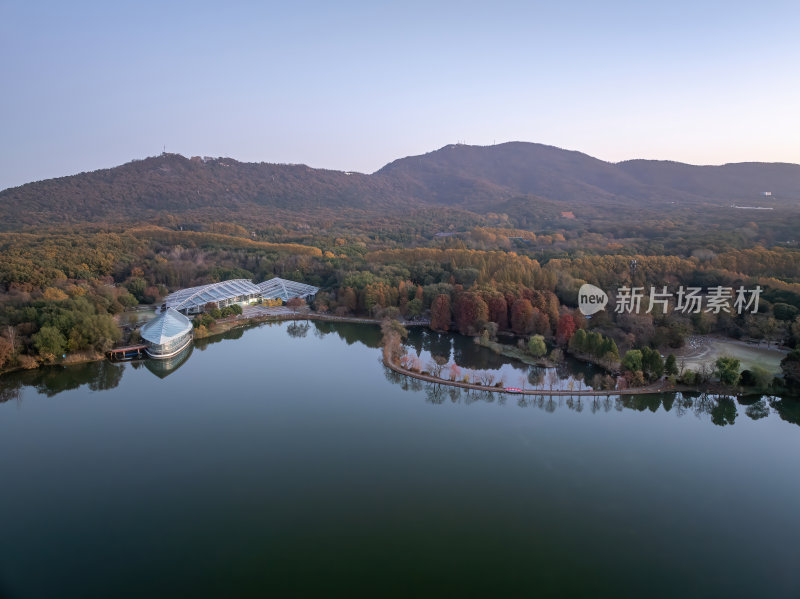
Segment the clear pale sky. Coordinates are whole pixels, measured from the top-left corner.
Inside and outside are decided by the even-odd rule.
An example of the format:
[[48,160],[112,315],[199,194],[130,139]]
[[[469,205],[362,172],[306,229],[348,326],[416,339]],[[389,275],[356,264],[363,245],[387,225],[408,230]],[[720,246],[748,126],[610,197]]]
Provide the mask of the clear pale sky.
[[427,152],[456,141],[483,145],[513,140],[534,141],[582,151],[602,159],[655,158],[707,164],[743,161],[800,162],[800,2],[565,1],[553,2],[211,2],[45,2],[0,0],[0,188],[115,165],[167,151],[191,155],[229,156],[244,161],[303,163],[316,167],[372,172],[395,158]]

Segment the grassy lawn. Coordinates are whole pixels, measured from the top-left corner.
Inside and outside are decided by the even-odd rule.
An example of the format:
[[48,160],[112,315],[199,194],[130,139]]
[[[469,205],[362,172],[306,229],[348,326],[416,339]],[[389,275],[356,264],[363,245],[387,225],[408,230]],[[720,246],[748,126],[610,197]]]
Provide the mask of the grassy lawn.
[[683,360],[686,368],[696,370],[704,363],[712,367],[719,356],[731,356],[740,360],[742,369],[748,369],[754,366],[759,366],[774,374],[780,373],[780,362],[787,352],[783,350],[772,348],[760,347],[739,341],[710,337],[695,336],[687,340],[687,345],[675,354],[679,364]]

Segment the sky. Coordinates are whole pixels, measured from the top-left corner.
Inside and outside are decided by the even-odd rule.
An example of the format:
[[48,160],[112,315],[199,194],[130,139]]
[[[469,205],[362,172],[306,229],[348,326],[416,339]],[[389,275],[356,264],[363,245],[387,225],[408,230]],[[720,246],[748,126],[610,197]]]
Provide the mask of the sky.
[[623,1],[483,2],[383,2],[266,2],[47,2],[0,0],[0,189],[42,179],[105,168],[166,151],[191,156],[226,156],[245,161],[307,164],[313,167],[372,172],[396,158],[429,152],[451,143],[486,145],[508,141],[532,141],[580,151],[611,162],[634,158],[666,159],[699,164],[753,161],[800,162],[800,2]]

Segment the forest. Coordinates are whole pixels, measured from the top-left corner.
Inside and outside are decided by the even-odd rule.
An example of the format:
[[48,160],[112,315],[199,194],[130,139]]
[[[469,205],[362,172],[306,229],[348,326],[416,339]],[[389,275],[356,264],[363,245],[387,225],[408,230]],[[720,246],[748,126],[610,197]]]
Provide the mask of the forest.
[[[397,186],[332,172],[299,188],[286,178],[281,185],[297,194],[317,189],[296,203],[283,197],[247,203],[243,196],[283,170],[239,166],[259,173],[255,180],[221,167],[218,160],[200,162],[164,155],[158,171],[171,185],[159,186],[148,165],[136,164],[117,174],[101,171],[0,192],[0,204],[10,217],[0,237],[0,370],[33,367],[75,356],[99,355],[120,339],[119,315],[137,305],[156,304],[172,290],[232,278],[263,280],[276,275],[321,287],[312,309],[335,314],[429,319],[433,329],[516,343],[540,353],[540,338],[548,351],[570,353],[617,371],[642,362],[629,352],[670,354],[694,334],[714,334],[793,348],[800,347],[800,251],[795,233],[800,229],[800,204],[776,199],[772,210],[749,211],[718,203],[714,192],[707,201],[689,200],[686,191],[674,194],[683,205],[649,199],[633,202],[625,195],[581,200],[524,195],[526,180],[518,177],[516,192],[481,201],[474,187],[462,189],[466,199],[455,203],[451,194],[436,207],[417,190],[428,178],[445,171],[440,156],[412,178],[407,164],[386,167],[406,187],[407,203],[396,201]],[[621,287],[665,288],[673,294],[680,287],[756,287],[763,289],[756,313],[656,311],[618,314],[612,307]],[[173,193],[173,174],[180,167],[204,175],[195,182],[208,192],[238,183],[237,199],[194,201],[182,191]],[[91,217],[105,193],[134,198],[137,187],[154,198],[138,215],[129,210],[101,221]],[[577,309],[577,292],[584,282],[608,291],[612,305],[588,320]],[[10,195],[21,201],[30,196],[38,210],[9,209]],[[70,218],[56,222],[49,214],[78,205]],[[645,380],[662,367],[642,365],[638,371]],[[350,199],[354,186],[365,189],[369,199]],[[791,383],[794,364],[789,359],[784,380]],[[295,179],[304,181],[300,167],[289,169]],[[636,194],[638,183],[624,192]]]

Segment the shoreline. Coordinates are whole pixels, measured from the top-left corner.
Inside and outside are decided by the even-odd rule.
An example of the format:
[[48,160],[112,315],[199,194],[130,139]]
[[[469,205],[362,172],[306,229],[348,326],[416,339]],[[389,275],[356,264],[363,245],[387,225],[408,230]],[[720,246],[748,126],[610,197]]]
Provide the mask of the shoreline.
[[[202,337],[193,336],[193,341],[210,339],[224,334],[237,328],[269,322],[277,322],[291,320],[315,320],[347,323],[380,325],[381,319],[362,317],[339,316],[323,314],[286,311],[279,313],[251,316],[238,315],[217,321],[214,326],[214,330]],[[69,366],[103,361],[107,360],[113,363],[127,362],[131,360],[110,360],[105,352],[98,352],[81,352],[73,354],[67,354],[66,358],[56,360],[50,363],[37,361],[37,366],[30,368],[19,366],[0,372],[0,382],[3,376],[17,372],[36,370],[44,367],[59,366]],[[403,326],[427,326],[429,321],[416,321],[402,322]]]
[[[571,390],[526,389],[516,392],[506,391],[503,387],[487,386],[479,384],[448,380],[408,370],[383,358],[382,363],[396,373],[429,383],[445,385],[473,390],[516,395],[551,396],[605,396],[655,394],[675,392],[682,392],[726,394],[738,397],[749,395],[749,391],[745,389],[736,390],[708,387],[704,389],[682,385],[672,385],[663,380],[641,387],[618,390]],[[236,329],[272,322],[316,320],[326,322],[380,325],[383,319],[352,316],[344,316],[284,310],[255,316],[239,315],[216,321],[213,330],[203,337],[194,337],[192,342],[218,337]],[[0,383],[4,375],[24,371],[37,370],[42,367],[57,366],[71,366],[108,360],[113,363],[125,362],[130,360],[110,360],[106,354],[86,352],[69,355],[64,359],[50,363],[39,362],[35,368],[17,367],[0,373]],[[501,351],[500,354],[528,365],[537,365],[547,368],[555,367],[549,360],[532,358],[528,360],[522,360],[512,352]],[[414,326],[429,326],[429,320],[418,321],[397,321],[405,327]],[[577,360],[602,367],[590,361],[574,356]],[[516,350],[516,347],[499,344],[504,349]],[[492,351],[492,348],[481,344],[486,349]]]
[[[258,324],[266,322],[277,322],[291,320],[299,321],[310,320],[359,324],[372,324],[380,326],[382,319],[350,316],[339,316],[324,314],[299,312],[295,311],[291,312],[286,312],[253,316],[239,315],[222,319],[216,322],[213,330],[207,335],[194,339],[209,339],[226,333],[239,327],[243,327],[253,324]],[[414,326],[428,326],[429,321],[397,321],[405,327]]]
[[698,392],[702,391],[681,386],[669,386],[665,388],[664,381],[660,381],[644,387],[632,388],[620,390],[571,390],[526,389],[519,391],[507,391],[504,387],[490,386],[459,381],[452,381],[408,370],[383,358],[383,364],[395,373],[426,382],[480,391],[484,391],[514,395],[528,395],[539,396],[543,395],[556,396],[608,396],[654,394],[689,391]]

